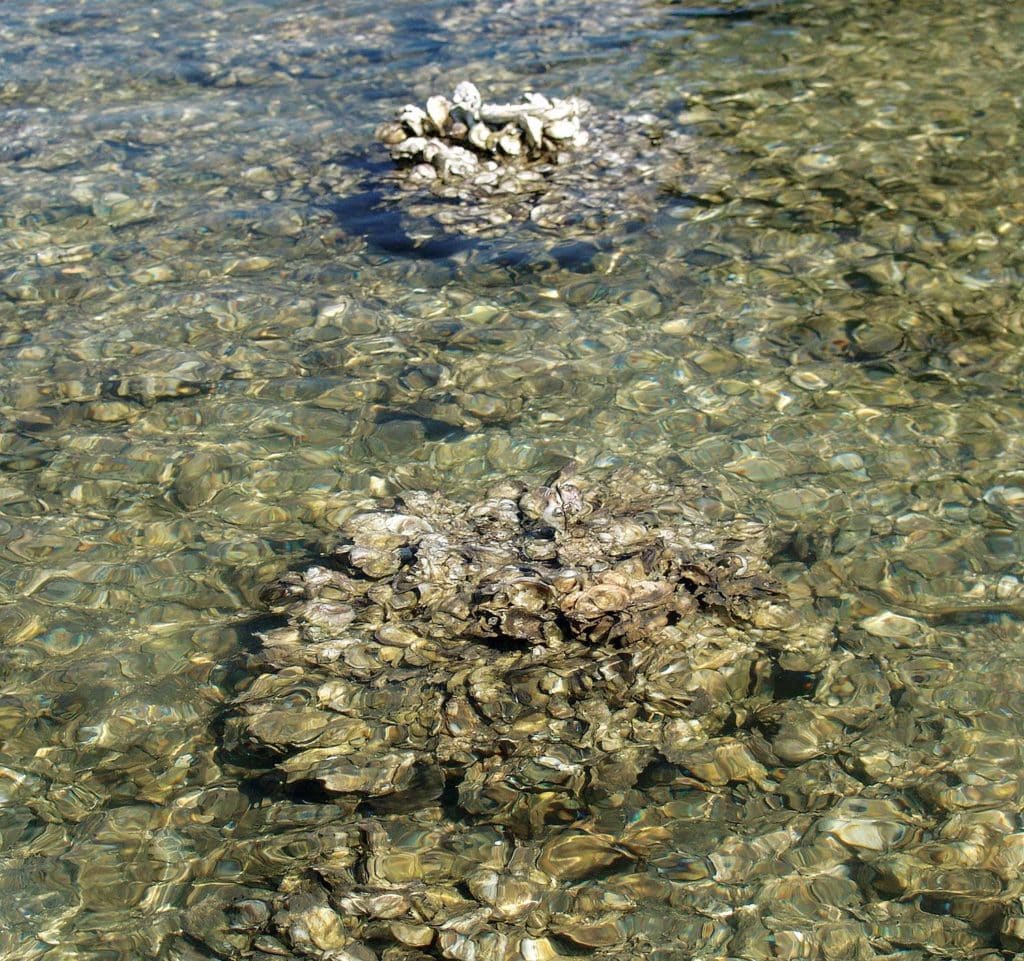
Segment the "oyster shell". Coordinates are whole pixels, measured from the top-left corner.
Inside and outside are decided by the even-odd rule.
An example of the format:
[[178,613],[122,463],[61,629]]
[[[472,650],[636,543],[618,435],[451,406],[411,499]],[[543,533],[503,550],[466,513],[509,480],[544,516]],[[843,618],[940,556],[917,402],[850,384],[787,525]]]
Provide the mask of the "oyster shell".
[[469,81],[462,81],[456,87],[453,94],[453,104],[460,108],[470,116],[475,118],[479,112],[482,102],[482,97],[476,85]]
[[452,104],[443,96],[433,95],[426,102],[426,112],[436,133],[443,135],[447,126]]
[[408,129],[413,136],[423,138],[426,128],[426,122],[429,118],[427,112],[415,105],[411,104],[407,104],[401,108],[398,114],[398,122]]

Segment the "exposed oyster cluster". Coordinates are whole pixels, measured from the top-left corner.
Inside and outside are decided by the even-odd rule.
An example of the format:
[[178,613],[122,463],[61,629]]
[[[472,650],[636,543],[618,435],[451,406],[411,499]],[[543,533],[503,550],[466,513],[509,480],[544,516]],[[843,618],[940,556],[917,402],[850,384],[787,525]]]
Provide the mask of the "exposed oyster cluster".
[[413,163],[409,176],[424,183],[439,178],[443,181],[470,179],[481,186],[494,186],[499,182],[501,167],[527,160],[545,159],[556,163],[566,160],[568,151],[584,146],[590,137],[581,127],[580,118],[586,106],[584,101],[574,97],[552,100],[539,93],[527,92],[520,103],[493,104],[484,102],[478,89],[472,82],[462,82],[456,87],[451,100],[441,95],[430,96],[424,109],[409,103],[400,110],[396,122],[382,124],[376,135],[388,148],[394,159]]
[[278,792],[333,804],[332,839],[294,862],[270,908],[240,892],[235,907],[199,906],[194,934],[227,955],[347,959],[549,959],[574,951],[644,943],[643,916],[634,910],[651,880],[642,866],[648,858],[670,858],[673,872],[703,876],[697,863],[684,871],[666,846],[666,832],[638,815],[637,783],[664,764],[684,766],[695,784],[726,785],[738,778],[765,782],[768,771],[743,743],[722,730],[744,716],[743,702],[768,683],[774,669],[818,669],[833,644],[830,624],[791,608],[766,566],[766,529],[751,518],[728,518],[701,486],[673,487],[625,470],[598,489],[564,472],[538,489],[503,482],[471,506],[420,491],[347,518],[341,542],[326,561],[286,577],[270,591],[271,606],[288,615],[288,624],[265,632],[257,662],[262,672],[237,698],[225,726],[225,750],[234,763],[273,772]]
[[416,236],[452,229],[463,235],[501,235],[508,224],[527,220],[543,229],[557,230],[560,238],[592,234],[614,223],[626,223],[653,216],[664,207],[665,192],[717,195],[727,168],[708,140],[699,141],[669,119],[643,110],[596,109],[583,98],[552,99],[530,91],[517,103],[487,104],[472,83],[460,83],[451,99],[435,94],[424,106],[405,105],[395,120],[382,124],[375,133],[397,162],[394,170],[372,186],[389,202],[398,204]]
[[716,196],[728,169],[709,140],[698,140],[668,118],[638,110],[596,109],[581,98],[552,99],[528,92],[518,104],[485,104],[473,84],[461,84],[452,99],[431,96],[424,107],[404,106],[397,120],[380,125],[376,134],[397,161],[395,168],[372,186],[389,202],[398,204],[413,234],[452,230],[464,235],[501,236],[507,224],[528,221],[543,229],[557,231],[559,237],[592,236],[597,230],[654,216],[664,208],[665,192]]

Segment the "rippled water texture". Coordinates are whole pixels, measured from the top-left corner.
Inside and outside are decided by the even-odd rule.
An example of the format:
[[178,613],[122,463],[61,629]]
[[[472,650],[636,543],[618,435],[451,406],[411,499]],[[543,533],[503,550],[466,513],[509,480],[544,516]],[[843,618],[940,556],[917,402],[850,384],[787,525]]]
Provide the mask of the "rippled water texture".
[[[606,845],[633,844],[628,865],[597,857],[598,875],[555,872],[562,922],[550,910],[517,956],[704,957],[1008,958],[1024,947],[1022,896],[1024,517],[1021,84],[1024,13],[1014,3],[780,3],[698,9],[658,2],[363,3],[26,1],[0,4],[0,840],[0,958],[15,959],[211,958],[202,926],[180,939],[183,910],[233,884],[273,888],[287,872],[323,857],[338,808],[303,798],[271,805],[220,753],[223,705],[244,680],[262,585],[311,558],[355,510],[408,487],[469,499],[497,477],[543,478],[571,458],[591,477],[620,465],[653,468],[673,482],[705,482],[723,505],[769,525],[776,571],[796,601],[835,624],[831,665],[818,673],[781,667],[753,715],[738,711],[719,734],[758,767],[661,759],[623,797],[626,824],[600,821]],[[629,178],[605,142],[585,204],[555,225],[514,218],[482,230],[450,202],[381,192],[389,162],[372,131],[397,108],[471,78],[500,100],[530,89],[582,97],[644,142],[649,164]],[[368,833],[447,884],[438,830],[464,829],[452,805],[412,818],[382,813]],[[496,842],[484,817],[458,856]]]

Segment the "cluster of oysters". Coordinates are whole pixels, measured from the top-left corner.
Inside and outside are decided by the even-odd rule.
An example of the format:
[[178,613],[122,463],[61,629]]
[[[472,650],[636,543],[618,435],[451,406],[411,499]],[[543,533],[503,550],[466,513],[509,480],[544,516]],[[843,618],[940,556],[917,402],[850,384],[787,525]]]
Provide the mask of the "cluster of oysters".
[[410,234],[434,236],[440,228],[471,236],[501,236],[507,224],[528,221],[543,229],[557,231],[560,238],[592,235],[595,231],[657,215],[664,207],[665,191],[717,196],[726,167],[706,139],[698,142],[670,119],[642,110],[595,109],[581,97],[553,98],[527,91],[517,103],[486,104],[475,84],[459,83],[451,99],[440,95],[428,97],[424,109],[412,104],[402,107],[396,120],[382,124],[375,133],[396,162],[394,170],[373,186],[390,202],[398,205],[407,221]]
[[[322,821],[317,843],[272,880],[273,891],[235,888],[197,894],[188,932],[224,957],[314,957],[325,961],[545,959],[632,944],[636,957],[650,954],[645,915],[635,909],[659,875],[705,877],[707,868],[673,853],[640,788],[666,765],[684,771],[692,787],[766,782],[769,772],[745,743],[728,731],[745,718],[744,701],[769,688],[774,672],[819,670],[834,642],[831,623],[791,606],[767,567],[767,530],[753,518],[730,517],[702,485],[672,486],[638,471],[622,470],[598,488],[564,471],[538,488],[505,481],[468,506],[434,493],[412,492],[347,518],[340,543],[319,563],[287,576],[268,591],[268,604],[288,622],[262,634],[250,681],[234,700],[224,727],[224,752],[239,771],[258,772],[265,802],[307,800]],[[704,818],[702,800],[677,806],[676,815]]]
[[1024,704],[1024,682],[1012,644],[961,651],[961,641],[893,611],[836,623],[825,595],[790,570],[785,593],[767,568],[773,545],[762,523],[729,510],[707,478],[672,482],[624,469],[598,484],[564,471],[537,488],[504,481],[469,505],[422,491],[357,506],[341,523],[341,539],[317,562],[269,587],[267,600],[282,622],[263,631],[219,727],[223,780],[180,800],[204,824],[231,794],[208,875],[191,885],[183,932],[165,943],[164,961],[312,959],[323,961],[543,961],[584,956],[605,961],[821,960],[831,961],[1000,961],[1024,951],[1024,748],[1014,712],[991,709],[991,678],[998,677],[1011,702]]
[[567,159],[567,152],[585,145],[590,137],[581,127],[580,117],[587,105],[578,98],[550,99],[539,93],[527,92],[520,103],[493,104],[484,102],[478,88],[467,80],[457,85],[451,100],[441,95],[429,96],[424,109],[412,104],[404,105],[396,121],[384,124],[377,130],[377,136],[388,148],[394,160],[412,162],[411,178],[422,182],[470,179],[480,186],[495,186],[499,181],[502,167],[528,160],[544,159],[557,163]]

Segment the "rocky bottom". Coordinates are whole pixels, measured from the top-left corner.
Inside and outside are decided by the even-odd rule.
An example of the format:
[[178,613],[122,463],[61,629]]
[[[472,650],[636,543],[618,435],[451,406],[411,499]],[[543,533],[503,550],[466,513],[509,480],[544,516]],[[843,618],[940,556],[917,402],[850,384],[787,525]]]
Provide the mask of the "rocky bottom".
[[266,593],[282,623],[265,631],[223,720],[223,759],[259,803],[260,820],[228,825],[251,884],[208,882],[195,886],[185,931],[167,945],[165,957],[378,961],[597,958],[1005,958],[1024,947],[1021,870],[1024,840],[1019,818],[1024,772],[1014,719],[985,711],[985,675],[1024,676],[1005,650],[952,651],[938,633],[905,616],[882,613],[845,628],[818,610],[812,591],[796,577],[786,589],[769,571],[773,539],[757,520],[729,513],[707,484],[674,485],[636,471],[621,471],[600,484],[564,471],[539,489],[504,482],[471,505],[416,491],[347,517],[340,541],[320,562],[283,579]]

